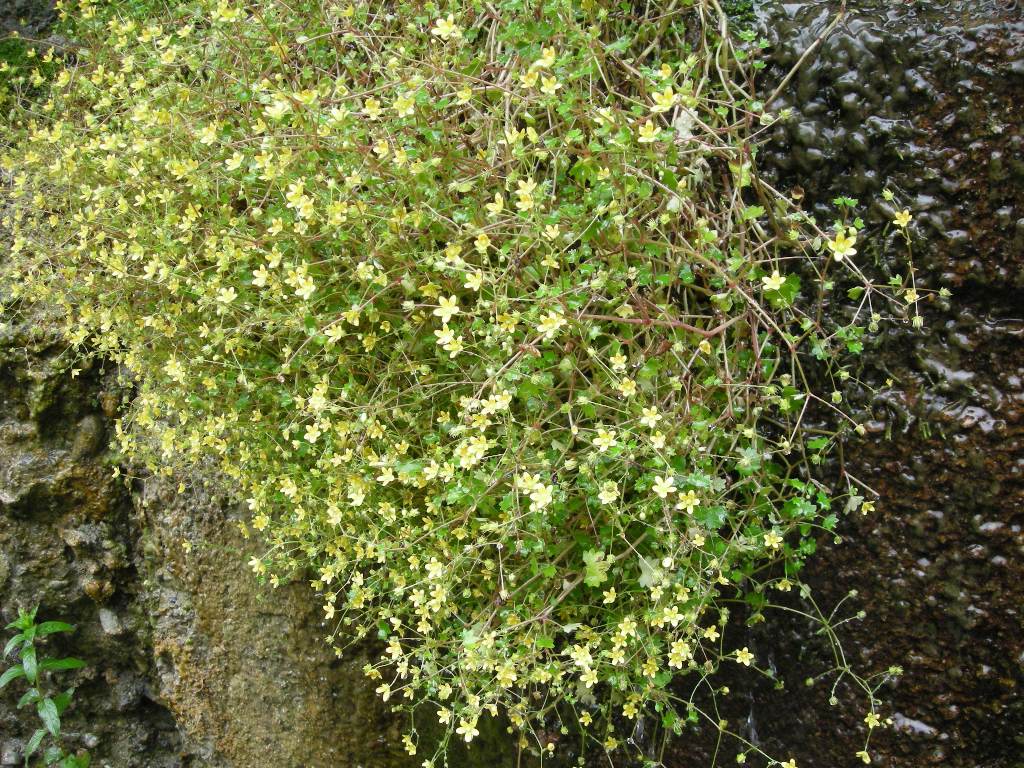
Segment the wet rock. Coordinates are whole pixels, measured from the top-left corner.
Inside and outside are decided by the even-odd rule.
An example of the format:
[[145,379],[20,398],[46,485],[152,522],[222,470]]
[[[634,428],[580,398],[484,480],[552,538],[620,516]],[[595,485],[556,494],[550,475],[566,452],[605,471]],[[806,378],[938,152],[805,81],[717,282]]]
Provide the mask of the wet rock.
[[[873,732],[869,749],[877,766],[1021,767],[1020,733],[1024,733],[1024,636],[1020,631],[1024,601],[1024,395],[1024,318],[1018,293],[1024,285],[1024,249],[1019,225],[1024,202],[1019,166],[1024,85],[1014,69],[1024,50],[1024,17],[1018,4],[993,0],[952,0],[942,3],[858,0],[847,3],[847,16],[772,108],[793,107],[794,120],[776,127],[773,142],[761,159],[765,175],[782,189],[802,186],[806,201],[828,222],[830,201],[839,194],[860,197],[870,230],[881,232],[893,213],[880,194],[890,188],[911,207],[919,281],[952,289],[952,300],[925,305],[926,329],[891,328],[867,353],[856,375],[864,384],[862,401],[870,438],[847,446],[842,469],[880,494],[874,514],[847,518],[838,544],[824,537],[804,576],[825,613],[855,589],[843,616],[866,610],[866,618],[846,623],[839,632],[848,660],[864,675],[902,664],[906,674],[878,692],[894,722]],[[865,739],[866,694],[848,682],[838,686],[836,706],[830,706],[831,685],[803,686],[804,679],[835,664],[830,650],[807,622],[776,612],[762,629],[749,629],[744,641],[776,670],[787,691],[737,678],[721,715],[743,725],[741,732],[772,755],[792,755],[800,766],[853,765]],[[833,19],[841,4],[824,0],[761,3],[763,31],[775,42],[771,77],[780,78]],[[880,274],[899,265],[895,241],[864,257],[864,266]],[[667,763],[682,766],[707,764],[715,748],[689,743]]]
[[[76,379],[62,369],[58,339],[48,328],[57,328],[56,319],[41,315],[0,331],[0,626],[14,619],[18,608],[40,604],[40,618],[65,620],[78,627],[71,637],[56,636],[47,641],[51,653],[84,657],[88,668],[61,676],[60,684],[76,686],[74,704],[64,717],[69,746],[93,749],[94,764],[138,768],[180,766],[183,746],[168,709],[135,695],[126,707],[122,686],[150,667],[148,625],[137,607],[140,591],[134,559],[136,532],[130,499],[100,455],[104,430],[101,415],[94,412],[94,393],[103,387],[99,372]],[[20,750],[39,723],[13,706],[23,689],[13,684],[0,695],[0,732],[7,738],[0,747],[0,764],[20,764]]]
[[36,34],[46,29],[54,20],[53,0],[4,0],[0,10],[0,34],[16,30],[24,34]]
[[361,669],[368,659],[364,650],[338,661],[322,639],[324,631],[311,592],[304,583],[272,589],[260,586],[246,564],[255,547],[238,533],[240,514],[217,493],[204,488],[200,480],[180,494],[177,480],[148,479],[141,485],[135,501],[145,519],[151,544],[144,569],[151,588],[146,602],[153,621],[154,652],[158,660],[158,693],[175,715],[177,721],[213,766],[270,766],[267,755],[274,754],[274,766],[331,766],[339,764],[394,765],[406,763],[395,723],[363,677]]

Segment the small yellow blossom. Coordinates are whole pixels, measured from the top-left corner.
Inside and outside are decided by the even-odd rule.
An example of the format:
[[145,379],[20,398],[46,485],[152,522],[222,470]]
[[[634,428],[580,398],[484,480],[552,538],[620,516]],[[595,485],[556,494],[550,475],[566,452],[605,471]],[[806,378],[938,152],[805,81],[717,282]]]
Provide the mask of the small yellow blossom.
[[456,733],[462,736],[467,743],[471,742],[475,736],[479,735],[479,731],[476,726],[477,721],[474,717],[473,719],[460,719],[459,725],[456,729]]
[[592,442],[595,447],[601,452],[605,452],[610,448],[616,446],[615,432],[604,428],[600,428]]
[[768,291],[777,291],[781,289],[785,282],[785,280],[778,270],[774,270],[770,276],[763,276],[761,280],[765,290]]
[[555,337],[559,331],[566,323],[564,316],[555,311],[549,311],[540,321],[537,326],[537,330],[547,339],[551,339]]
[[371,120],[375,120],[379,119],[383,112],[383,107],[378,99],[371,97],[366,99],[363,106],[363,111]]
[[433,310],[432,314],[437,317],[441,318],[441,322],[445,324],[449,323],[452,317],[460,313],[457,297],[453,295],[447,298],[443,297],[439,297],[439,306]]
[[562,86],[558,81],[556,77],[552,76],[550,77],[544,77],[542,80],[541,92],[553,97]]
[[657,140],[659,131],[658,129],[651,120],[647,120],[639,129],[638,142],[642,144],[652,143]]
[[450,39],[457,39],[461,37],[462,33],[461,28],[455,23],[454,14],[449,14],[446,18],[437,20],[434,27],[431,30],[431,34],[445,40]]
[[837,261],[841,261],[850,256],[854,255],[858,252],[854,247],[856,243],[856,235],[843,232],[838,232],[834,239],[828,241],[828,246]]
[[671,109],[675,102],[676,96],[671,86],[667,86],[664,90],[655,93],[653,97],[654,104],[651,108],[651,112],[656,113],[666,112]]
[[599,501],[603,504],[610,504],[617,500],[619,496],[619,491],[614,481],[605,481],[602,485],[598,495]]
[[667,498],[670,494],[676,491],[675,481],[673,477],[669,476],[657,477],[653,485],[652,489],[656,495],[663,499]]
[[488,203],[484,206],[490,216],[496,216],[502,212],[504,208],[504,197],[499,193],[495,193],[493,202]]

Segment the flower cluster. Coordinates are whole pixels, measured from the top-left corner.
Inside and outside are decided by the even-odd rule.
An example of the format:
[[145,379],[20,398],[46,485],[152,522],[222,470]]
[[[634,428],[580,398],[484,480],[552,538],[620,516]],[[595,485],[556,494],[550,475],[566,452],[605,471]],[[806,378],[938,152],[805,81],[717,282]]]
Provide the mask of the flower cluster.
[[[157,473],[204,464],[247,502],[264,551],[251,565],[269,583],[308,577],[323,603],[327,640],[341,651],[351,638],[380,637],[386,651],[365,669],[385,701],[428,702],[454,738],[472,741],[484,716],[504,711],[524,735],[554,716],[593,730],[607,749],[621,744],[614,725],[653,713],[671,729],[697,716],[672,680],[703,679],[729,660],[756,666],[753,653],[727,650],[720,596],[769,585],[789,590],[818,531],[835,526],[833,499],[807,470],[834,444],[835,434],[806,428],[810,415],[837,414],[838,431],[857,427],[830,393],[851,376],[843,361],[885,316],[906,319],[926,292],[902,276],[875,285],[857,265],[860,223],[841,209],[834,224],[820,224],[759,178],[753,161],[756,130],[776,120],[747,89],[750,57],[722,38],[715,3],[685,4],[651,20],[609,3],[500,0],[488,4],[185,0],[146,20],[98,13],[93,0],[80,0],[74,10],[82,47],[43,102],[20,114],[16,147],[6,155],[13,265],[8,299],[39,298],[64,308],[68,342],[118,362],[138,391],[117,432],[122,448]],[[852,300],[846,314],[819,311],[843,292]]]

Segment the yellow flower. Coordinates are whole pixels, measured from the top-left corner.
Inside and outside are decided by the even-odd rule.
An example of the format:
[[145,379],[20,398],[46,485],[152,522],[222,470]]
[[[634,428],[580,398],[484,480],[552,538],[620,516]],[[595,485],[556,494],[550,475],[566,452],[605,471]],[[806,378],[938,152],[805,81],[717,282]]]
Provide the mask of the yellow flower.
[[754,659],[754,656],[745,645],[743,648],[736,652],[736,661],[741,664],[749,667]]
[[600,428],[592,442],[595,447],[602,453],[606,452],[610,448],[617,445],[614,432],[604,428]]
[[543,509],[549,505],[553,499],[553,486],[538,483],[533,489],[529,495],[531,502],[531,511],[538,511]]
[[461,37],[462,31],[455,22],[453,14],[449,14],[446,19],[438,19],[434,27],[431,31],[432,34],[442,39],[457,39]]
[[491,240],[486,233],[482,233],[474,240],[474,246],[478,253],[485,254],[491,242]]
[[880,722],[881,722],[879,717],[876,713],[872,712],[865,716],[864,721],[867,725],[869,729],[873,729],[879,726]]
[[[619,495],[617,485],[612,481],[607,481],[602,484],[601,489],[598,495],[599,501],[603,504],[609,504],[617,500]],[[613,600],[614,598],[614,589],[613,592]]]
[[858,251],[853,247],[856,243],[856,234],[849,235],[843,232],[839,232],[833,240],[828,241],[828,246],[837,261],[841,261],[849,256],[855,255]]
[[654,104],[651,108],[651,112],[656,113],[660,113],[665,112],[671,109],[675,102],[676,97],[671,86],[667,86],[662,92],[655,92],[653,98]]
[[687,513],[692,514],[694,509],[700,502],[698,495],[691,489],[680,495],[680,496],[677,502],[677,508],[684,509]]
[[458,298],[454,295],[447,298],[443,297],[439,298],[439,306],[433,310],[432,314],[440,318],[443,324],[447,324],[453,316],[459,314],[460,310],[458,304]]
[[651,120],[647,120],[640,128],[638,142],[643,144],[646,143],[653,143],[657,138],[659,131],[658,129]]
[[380,102],[376,98],[370,97],[364,102],[363,111],[371,120],[377,120],[382,115],[383,109]]
[[555,49],[552,47],[545,47],[542,51],[542,56],[533,62],[531,66],[533,68],[550,68],[555,63],[556,55]]
[[448,325],[444,324],[440,330],[435,330],[434,334],[437,338],[436,344],[442,346],[448,345],[454,340],[455,336],[454,332],[450,329]]
[[770,291],[779,291],[785,282],[785,278],[783,278],[778,270],[774,270],[770,276],[763,276],[761,280],[765,290]]
[[396,99],[393,106],[399,117],[404,117],[412,115],[414,112],[415,102],[413,97],[408,94],[403,94]]
[[485,204],[485,207],[489,215],[496,216],[501,213],[504,208],[504,201],[503,196],[499,193],[495,193],[493,202]]
[[556,77],[553,76],[549,77],[544,77],[542,83],[541,92],[550,96],[554,96],[561,86]]
[[912,217],[908,209],[905,209],[895,215],[893,221],[899,227],[904,228],[911,222]]
[[479,735],[479,731],[476,727],[476,720],[475,718],[471,720],[465,719],[460,719],[460,723],[456,731],[457,735],[462,735],[467,743],[471,742],[475,736]]
[[521,211],[529,211],[534,207],[534,203],[532,195],[536,188],[537,184],[532,177],[528,177],[525,181],[520,179],[517,183],[517,189],[516,194],[519,198],[515,206]]
[[536,70],[531,69],[520,75],[520,81],[523,86],[527,88],[532,88],[538,82],[539,74]]
[[657,408],[653,407],[644,407],[640,421],[643,425],[653,430],[663,417],[658,412]]
[[479,291],[484,281],[484,273],[480,270],[476,270],[476,271],[468,275],[464,283],[464,287],[473,291]]
[[781,536],[776,531],[767,531],[763,537],[765,546],[766,546],[773,550],[779,549],[783,540]]
[[565,319],[559,312],[551,311],[538,322],[537,330],[547,339],[552,339],[566,323]]
[[656,495],[663,499],[667,498],[670,494],[676,491],[675,482],[674,478],[670,476],[663,477],[657,477],[653,485],[652,489]]
[[631,397],[636,394],[637,388],[635,381],[631,379],[624,379],[616,386],[624,397]]

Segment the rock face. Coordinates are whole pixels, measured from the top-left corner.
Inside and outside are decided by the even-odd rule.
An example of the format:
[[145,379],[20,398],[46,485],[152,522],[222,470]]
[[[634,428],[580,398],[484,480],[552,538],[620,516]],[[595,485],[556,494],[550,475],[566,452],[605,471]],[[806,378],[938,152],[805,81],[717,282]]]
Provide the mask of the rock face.
[[5,0],[0,9],[0,34],[15,30],[25,34],[34,35],[46,29],[54,20],[53,0]]
[[[879,692],[893,725],[874,731],[869,749],[877,766],[1024,766],[1024,559],[1024,304],[1019,297],[1024,286],[1024,17],[1018,4],[991,0],[955,0],[945,3],[858,0],[848,3],[846,17],[772,107],[792,106],[794,120],[778,128],[762,164],[774,183],[787,191],[799,185],[827,223],[834,217],[824,205],[838,195],[857,197],[871,208],[865,220],[877,232],[893,214],[880,195],[887,186],[914,211],[915,260],[922,283],[954,292],[949,303],[928,305],[924,332],[896,328],[866,356],[858,376],[868,385],[858,394],[872,430],[867,440],[846,446],[844,470],[880,493],[875,513],[845,521],[840,545],[824,538],[806,576],[825,612],[854,590],[841,615],[867,611],[866,619],[844,625],[839,633],[850,662],[864,674],[901,664],[906,675]],[[854,764],[866,737],[864,695],[844,683],[830,707],[830,685],[803,686],[805,677],[829,669],[833,657],[805,624],[775,612],[767,628],[748,634],[748,643],[788,686],[784,694],[736,680],[728,717],[772,755],[793,755],[802,768]],[[775,79],[790,68],[836,15],[839,2],[800,0],[762,5],[760,20],[772,40]],[[705,766],[714,746],[677,753],[672,765]],[[893,238],[885,249],[858,255],[870,270],[901,250]]]
[[270,591],[259,587],[245,562],[252,556],[251,545],[241,537],[231,506],[202,488],[179,494],[177,482],[149,479],[135,498],[149,569],[148,603],[153,617],[153,654],[158,691],[208,766],[277,766],[400,765],[404,756],[397,727],[360,671],[367,658],[358,651],[338,661],[323,640],[319,612],[307,585],[300,583]]
[[[114,404],[103,392],[103,374],[97,369],[84,370],[76,379],[64,372],[63,348],[46,329],[54,318],[34,318],[33,322],[0,331],[0,620],[4,625],[16,616],[17,608],[41,605],[41,619],[63,619],[78,626],[70,638],[53,639],[54,650],[87,658],[90,667],[61,679],[78,687],[75,703],[65,718],[69,745],[87,747],[110,766],[180,766],[183,742],[171,714],[161,703],[153,682],[150,648],[151,620],[144,604],[137,531],[130,497],[114,479],[106,455],[104,402]],[[38,724],[19,715],[14,705],[22,690],[14,683],[0,696],[0,765],[20,765],[21,744]]]
[[[780,97],[797,115],[777,131],[763,165],[780,189],[802,185],[807,200],[823,203],[842,193],[870,202],[869,225],[878,226],[892,215],[879,196],[886,185],[910,203],[920,244],[914,257],[924,283],[953,290],[950,303],[928,305],[925,332],[896,329],[864,359],[860,397],[873,429],[868,440],[847,447],[843,469],[880,493],[877,512],[845,522],[839,545],[824,539],[807,577],[826,612],[854,588],[850,614],[864,608],[867,618],[843,625],[839,634],[852,664],[866,674],[902,664],[906,676],[879,691],[894,722],[873,735],[870,749],[878,766],[1024,766],[1024,639],[1021,612],[1024,601],[1024,320],[1019,293],[1024,284],[1024,142],[1020,133],[1024,94],[1024,25],[1018,5],[1004,0],[951,0],[947,4],[856,0],[843,22]],[[256,586],[245,565],[255,544],[238,533],[236,510],[202,484],[151,478],[126,484],[113,478],[107,431],[120,394],[97,366],[71,376],[47,317],[0,331],[0,620],[10,621],[18,607],[40,603],[43,619],[65,618],[79,627],[58,649],[84,657],[91,666],[69,677],[79,688],[66,725],[72,744],[90,748],[98,764],[119,768],[387,766],[420,765],[400,750],[398,727],[360,676],[361,652],[337,661],[324,647],[318,614],[303,584],[267,592]],[[831,707],[829,686],[803,687],[803,679],[830,666],[829,652],[802,622],[776,611],[768,627],[749,631],[744,642],[787,683],[782,693],[737,677],[722,711],[752,741],[807,768],[851,765],[865,738],[863,698],[842,684]],[[765,4],[760,21],[775,42],[773,76],[779,78],[826,26],[839,5],[825,0]],[[14,691],[0,696],[0,765],[13,765],[33,723],[16,712]],[[667,766],[710,766],[714,745],[684,735],[665,759]],[[473,750],[481,765],[515,765],[515,752],[498,740]],[[0,28],[18,17],[45,20],[20,0],[0,7]]]
[[[394,722],[361,674],[364,655],[358,651],[338,661],[323,642],[317,609],[305,584],[297,584],[270,592],[259,587],[245,564],[252,553],[239,531],[233,508],[201,487],[180,489],[180,480],[134,480],[129,488],[113,477],[105,432],[119,396],[108,384],[112,374],[91,367],[73,378],[51,332],[55,319],[40,318],[0,333],[0,620],[6,625],[20,608],[40,604],[40,618],[69,620],[78,629],[53,649],[83,657],[90,667],[63,680],[79,689],[65,722],[69,745],[89,748],[98,765],[131,768],[186,766],[323,767],[341,765],[391,766],[408,763]],[[20,747],[38,724],[14,708],[21,691],[14,684],[0,698],[0,765],[19,765]]]

